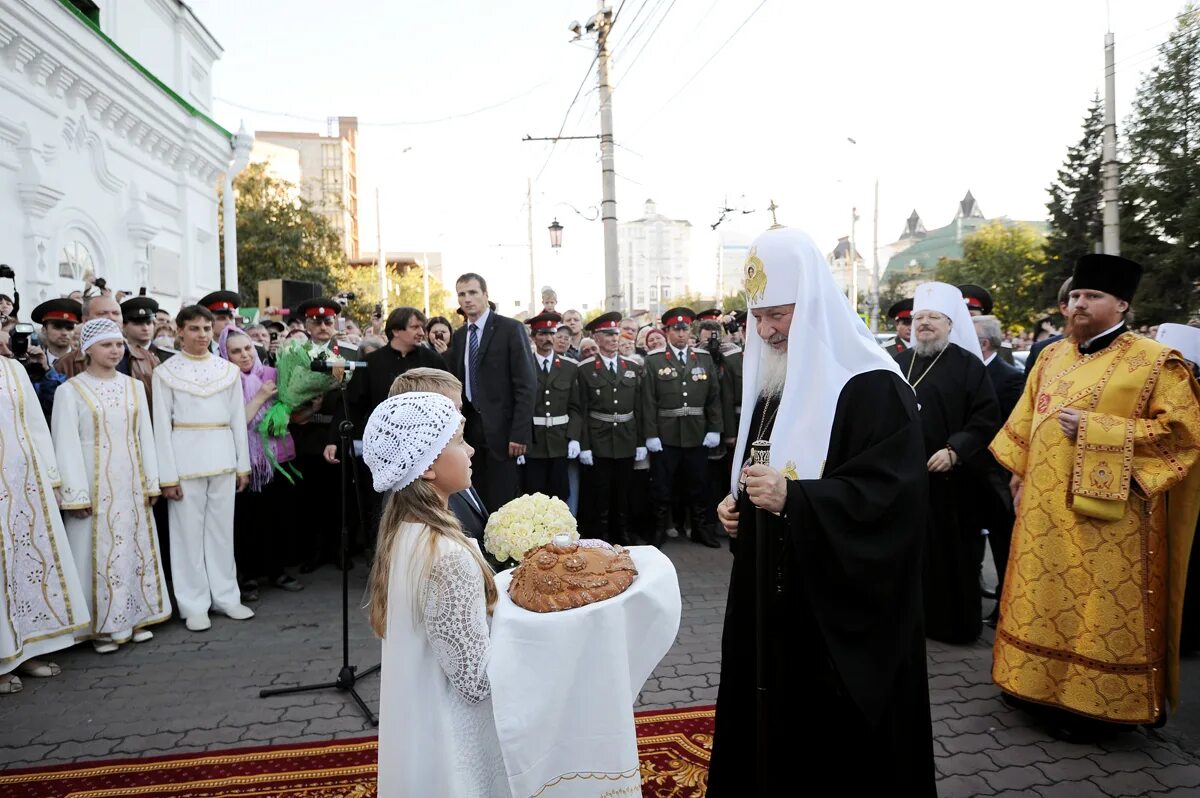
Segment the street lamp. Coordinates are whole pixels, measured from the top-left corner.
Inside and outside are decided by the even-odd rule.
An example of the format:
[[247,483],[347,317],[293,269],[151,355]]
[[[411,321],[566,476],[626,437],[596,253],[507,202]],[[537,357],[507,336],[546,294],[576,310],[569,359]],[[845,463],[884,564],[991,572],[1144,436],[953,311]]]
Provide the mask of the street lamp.
[[555,249],[561,248],[562,242],[562,232],[564,228],[555,218],[551,225],[548,228],[550,236],[551,247]]

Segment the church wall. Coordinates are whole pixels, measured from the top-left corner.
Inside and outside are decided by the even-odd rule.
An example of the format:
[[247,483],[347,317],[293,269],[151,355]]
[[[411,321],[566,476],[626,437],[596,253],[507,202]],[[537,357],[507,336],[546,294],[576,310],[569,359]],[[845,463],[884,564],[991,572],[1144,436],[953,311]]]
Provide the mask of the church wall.
[[[0,261],[15,268],[22,297],[22,318],[39,302],[80,289],[84,271],[106,279],[110,288],[136,292],[142,285],[169,310],[220,286],[216,190],[231,159],[230,136],[179,104],[55,0],[0,0]],[[133,0],[119,5],[119,26],[108,35],[137,38],[133,25],[146,24],[148,37],[158,37],[169,62],[173,46],[193,36],[168,25],[157,0]],[[7,293],[12,286],[3,280],[0,291]]]

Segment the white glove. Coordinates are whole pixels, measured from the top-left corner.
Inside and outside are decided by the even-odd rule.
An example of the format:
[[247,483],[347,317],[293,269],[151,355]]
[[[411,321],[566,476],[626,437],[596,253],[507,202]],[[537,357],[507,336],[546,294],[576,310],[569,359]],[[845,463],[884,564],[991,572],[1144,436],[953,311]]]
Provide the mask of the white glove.
[[720,437],[718,432],[707,432],[703,440],[702,445],[707,448],[716,448],[720,443]]
[[524,455],[520,455],[516,460],[516,465],[521,466],[525,464],[525,457]]
[[660,453],[663,449],[661,439],[657,437],[646,439],[646,448],[651,452]]
[[636,447],[635,452],[635,462],[640,462],[646,459],[648,455],[647,447]]
[[567,454],[568,459],[576,459],[580,454],[581,450],[579,442],[574,440],[569,440]]
[[578,458],[580,463],[587,466],[593,466],[593,455],[591,450],[585,450],[580,452]]

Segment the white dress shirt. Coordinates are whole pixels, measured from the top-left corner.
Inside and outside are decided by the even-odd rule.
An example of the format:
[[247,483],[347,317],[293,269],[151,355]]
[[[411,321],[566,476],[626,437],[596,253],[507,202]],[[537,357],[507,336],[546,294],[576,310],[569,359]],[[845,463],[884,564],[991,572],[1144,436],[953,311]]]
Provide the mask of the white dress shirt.
[[486,324],[490,316],[490,308],[486,308],[475,322],[467,321],[467,331],[466,345],[464,349],[464,378],[465,391],[468,401],[473,401],[470,369],[471,349],[470,344],[471,336],[470,325],[474,324],[477,328],[476,334],[479,348],[482,348],[483,338]]

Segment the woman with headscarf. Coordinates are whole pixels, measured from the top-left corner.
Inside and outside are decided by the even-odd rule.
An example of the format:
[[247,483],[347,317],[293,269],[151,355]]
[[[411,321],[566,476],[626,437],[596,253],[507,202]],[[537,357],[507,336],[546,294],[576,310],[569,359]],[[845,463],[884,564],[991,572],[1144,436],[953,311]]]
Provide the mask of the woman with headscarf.
[[294,469],[290,464],[295,457],[295,447],[289,432],[282,437],[266,437],[257,427],[276,400],[276,369],[263,364],[253,343],[246,333],[229,325],[222,332],[218,343],[220,355],[240,369],[244,401],[251,469],[250,488],[237,495],[235,504],[234,547],[243,601],[253,601],[258,599],[258,576],[266,576],[276,587],[293,592],[303,589],[304,585],[283,570],[285,541],[277,531],[293,528],[288,518],[279,518],[280,513],[293,506]]
[[147,641],[154,636],[148,627],[170,619],[171,606],[151,507],[160,495],[157,456],[144,384],[115,370],[126,352],[124,336],[114,320],[97,317],[81,326],[81,348],[87,369],[66,382],[57,393],[52,422],[52,437],[62,480],[61,492],[68,540],[92,622],[76,634],[76,640],[91,640],[96,653],[114,653],[122,643]]

